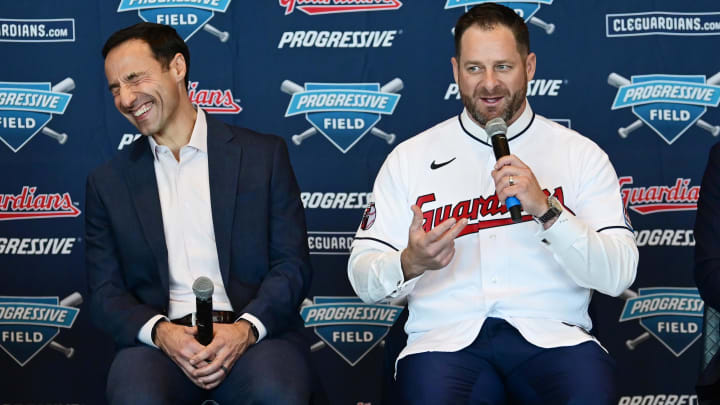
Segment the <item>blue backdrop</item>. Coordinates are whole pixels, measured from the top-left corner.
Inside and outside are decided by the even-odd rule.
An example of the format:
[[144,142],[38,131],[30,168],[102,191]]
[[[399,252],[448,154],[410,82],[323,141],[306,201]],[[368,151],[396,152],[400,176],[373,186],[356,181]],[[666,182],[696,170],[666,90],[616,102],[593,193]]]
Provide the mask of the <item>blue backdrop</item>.
[[[454,51],[451,30],[460,14],[479,0],[287,0],[269,1],[215,0],[124,0],[82,1],[28,0],[0,3],[0,178],[0,349],[0,404],[102,404],[105,378],[113,350],[110,340],[92,327],[83,299],[87,294],[83,260],[84,185],[87,173],[135,139],[136,131],[114,108],[106,83],[100,48],[113,31],[143,20],[171,24],[185,37],[191,51],[190,96],[200,107],[228,122],[285,137],[303,194],[315,275],[309,299],[302,310],[313,346],[313,356],[332,404],[380,403],[385,335],[403,308],[372,305],[362,312],[371,319],[349,319],[342,325],[323,323],[319,310],[341,313],[363,305],[357,302],[346,277],[347,248],[369,200],[374,178],[387,153],[398,143],[462,110],[449,61]],[[527,92],[534,110],[591,138],[609,154],[618,174],[641,254],[636,284],[619,299],[595,294],[592,307],[598,337],[617,360],[623,404],[697,403],[692,395],[699,366],[702,305],[692,280],[693,226],[699,186],[709,150],[720,131],[720,57],[716,51],[720,34],[720,14],[716,0],[631,2],[620,0],[538,0],[506,2],[529,22],[532,49],[538,56],[537,73]],[[344,109],[331,101],[352,96],[358,105]]]

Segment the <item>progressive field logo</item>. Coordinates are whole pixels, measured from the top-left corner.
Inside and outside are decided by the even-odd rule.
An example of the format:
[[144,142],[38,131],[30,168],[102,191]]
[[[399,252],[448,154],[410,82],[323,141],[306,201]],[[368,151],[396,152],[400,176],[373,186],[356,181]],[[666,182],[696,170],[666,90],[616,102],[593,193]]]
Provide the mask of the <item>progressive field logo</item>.
[[355,365],[377,345],[381,342],[404,309],[400,306],[385,304],[364,304],[358,297],[325,297],[315,296],[312,302],[306,299],[302,306],[300,313],[304,321],[306,328],[314,328],[316,335],[322,340],[310,346],[312,351],[316,351],[326,346],[331,348],[351,366]]
[[616,73],[610,73],[607,84],[619,88],[612,105],[611,110],[630,108],[639,119],[627,126],[618,129],[618,134],[625,139],[630,133],[646,125],[656,133],[669,145],[674,142],[691,127],[696,126],[716,136],[720,134],[720,126],[713,125],[701,119],[709,107],[717,107],[720,102],[720,72],[708,79],[703,75],[677,75],[657,74],[632,76],[630,80]]
[[308,15],[335,14],[339,13],[377,11],[394,10],[398,9],[402,6],[402,2],[398,0],[279,0],[279,5],[285,9],[285,15],[291,14],[297,9]]
[[208,23],[214,16],[215,12],[225,13],[230,4],[231,0],[173,0],[169,2],[141,0],[121,0],[117,12],[137,11],[140,18],[144,21],[172,26],[182,38],[186,41],[201,29],[217,38],[222,42],[226,42],[229,38],[229,33],[222,31]]
[[60,144],[64,144],[68,138],[67,134],[58,132],[46,126],[52,119],[54,115],[64,114],[72,96],[69,92],[76,88],[73,79],[69,77],[52,86],[49,82],[0,82],[0,140],[14,152],[18,152],[23,147],[39,132],[54,139]]
[[381,87],[379,83],[306,83],[302,86],[289,80],[282,81],[280,90],[292,96],[284,117],[304,114],[307,120],[313,126],[300,134],[292,135],[292,141],[299,146],[303,141],[319,132],[343,153],[347,152],[368,132],[383,139],[390,145],[395,141],[395,134],[389,134],[375,127],[383,115],[392,115],[400,98],[398,93],[403,87],[402,79],[396,78]]
[[82,303],[82,296],[76,292],[61,300],[57,297],[30,297],[0,296],[0,348],[5,352],[22,367],[47,346],[62,353],[67,359],[74,356],[74,349],[62,345],[54,341],[59,332],[60,328],[69,329],[73,326],[79,312],[78,306]]
[[640,288],[637,293],[627,289],[623,296],[627,299],[619,320],[623,322],[635,320],[639,320],[639,325],[647,331],[633,339],[626,340],[626,345],[630,351],[634,349],[652,336],[657,340],[677,357],[683,354],[693,343],[699,339],[702,333],[704,303],[699,294],[697,288],[661,287],[653,287],[649,288]]
[[552,34],[555,29],[555,25],[544,21],[534,15],[540,10],[542,5],[551,5],[554,0],[513,0],[497,2],[490,0],[446,0],[445,9],[464,7],[466,11],[471,7],[478,4],[489,3],[495,3],[500,4],[512,9],[529,24],[532,24],[542,29],[548,34]]

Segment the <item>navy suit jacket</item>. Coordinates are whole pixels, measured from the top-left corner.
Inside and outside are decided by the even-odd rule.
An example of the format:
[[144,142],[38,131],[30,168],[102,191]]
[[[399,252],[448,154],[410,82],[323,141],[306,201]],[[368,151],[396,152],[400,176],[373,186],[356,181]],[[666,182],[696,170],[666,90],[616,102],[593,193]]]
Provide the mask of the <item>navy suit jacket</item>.
[[[208,133],[207,144],[212,217],[221,274],[229,299],[236,313],[251,313],[264,324],[270,337],[303,325],[297,310],[307,292],[311,277],[304,213],[296,180],[290,164],[286,144],[281,138],[227,125],[207,115]],[[143,137],[88,176],[86,195],[86,264],[88,276],[91,315],[96,325],[112,336],[119,348],[138,344],[136,337],[141,327],[152,317],[158,314],[166,315],[169,298],[169,271],[162,216],[152,154],[147,137]]]
[[694,236],[696,241],[695,252],[695,280],[702,298],[707,304],[720,312],[720,142],[712,147],[704,176],[702,181],[694,231]]
[[[695,244],[695,265],[694,269],[695,281],[701,296],[708,306],[720,311],[720,142],[712,147],[706,169],[702,181],[694,230]],[[718,351],[699,377],[696,389],[700,399],[720,399],[720,351]]]

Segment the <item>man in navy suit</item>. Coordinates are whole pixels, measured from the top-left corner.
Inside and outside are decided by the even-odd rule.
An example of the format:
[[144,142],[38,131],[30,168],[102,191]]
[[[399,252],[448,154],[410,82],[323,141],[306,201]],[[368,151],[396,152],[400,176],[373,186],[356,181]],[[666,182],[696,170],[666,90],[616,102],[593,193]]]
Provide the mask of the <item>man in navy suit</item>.
[[[707,305],[720,312],[720,143],[713,146],[710,152],[707,166],[702,181],[694,230],[695,244],[695,266],[694,270],[695,280],[701,296]],[[701,374],[697,386],[698,395],[700,399],[707,399],[720,400],[720,353],[716,355]]]
[[[284,140],[220,123],[193,106],[187,95],[189,50],[173,28],[144,22],[114,33],[104,45],[105,71],[116,108],[145,136],[88,176],[86,203],[86,258],[93,322],[114,338],[118,350],[109,372],[107,392],[109,403],[154,404],[200,403],[204,399],[215,399],[223,405],[241,403],[297,404],[309,402],[311,388],[307,347],[297,330],[303,325],[297,310],[307,292],[311,277],[303,209]],[[193,280],[202,275],[213,280],[213,341],[205,347],[195,340]]]

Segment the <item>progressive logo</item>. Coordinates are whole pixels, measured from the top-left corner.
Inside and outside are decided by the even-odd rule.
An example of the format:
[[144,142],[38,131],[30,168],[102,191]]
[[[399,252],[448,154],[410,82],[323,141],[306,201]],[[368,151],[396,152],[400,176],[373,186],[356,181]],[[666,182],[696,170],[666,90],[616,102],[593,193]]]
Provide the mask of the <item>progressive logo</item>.
[[315,333],[321,340],[311,346],[311,351],[316,351],[328,346],[333,350],[351,366],[355,365],[377,345],[381,342],[404,309],[403,307],[389,304],[364,304],[358,297],[323,297],[317,296],[311,301],[306,299],[301,308],[300,313],[304,321],[306,328],[314,328]]
[[629,350],[633,350],[652,336],[677,357],[683,354],[693,343],[699,339],[702,333],[704,303],[699,294],[697,288],[665,287],[653,287],[649,288],[640,288],[637,293],[627,289],[624,294],[626,301],[619,320],[621,322],[639,320],[639,325],[647,331],[633,339],[626,340],[626,345]]
[[60,352],[67,358],[73,357],[75,350],[54,341],[61,328],[70,329],[73,325],[80,311],[77,307],[82,303],[82,296],[76,292],[61,300],[57,297],[34,297],[0,296],[0,348],[22,367],[26,364],[44,348],[49,347]]
[[23,147],[39,132],[54,139],[60,144],[64,144],[68,138],[67,134],[58,132],[46,126],[52,119],[54,115],[64,114],[72,96],[69,92],[76,88],[73,79],[68,77],[54,85],[48,82],[0,82],[0,140],[14,152],[18,152]]
[[356,12],[379,11],[394,10],[398,9],[402,6],[402,2],[398,0],[279,0],[279,5],[285,9],[285,15],[291,14],[297,9],[308,15],[334,14],[339,13]]
[[513,9],[520,17],[524,18],[525,22],[536,26],[542,29],[549,35],[555,31],[555,25],[544,21],[535,16],[542,5],[551,5],[554,0],[512,0],[500,2],[496,2],[491,0],[446,0],[445,9],[464,7],[466,11],[474,5],[486,3],[497,3]]
[[[231,0],[174,0],[170,2],[161,2],[154,0],[121,0],[117,12],[137,11],[140,18],[144,21],[172,26],[185,41],[194,35],[200,29],[216,37],[221,42],[226,42],[230,36],[228,32],[222,31],[208,23],[214,16],[215,12],[225,13],[230,4]],[[166,5],[162,3],[170,3]]]
[[701,119],[709,107],[717,107],[720,102],[720,71],[708,79],[703,75],[674,75],[660,74],[632,76],[630,80],[616,73],[610,73],[607,84],[619,88],[612,105],[611,110],[630,108],[639,119],[629,125],[618,129],[618,134],[624,139],[634,131],[646,125],[656,133],[669,145],[674,142],[691,127],[695,126],[716,136],[720,134],[720,126],[711,124]]
[[292,141],[299,146],[303,141],[319,132],[343,153],[347,153],[365,134],[370,133],[383,139],[390,145],[396,138],[395,134],[387,133],[375,127],[383,115],[392,115],[400,98],[398,92],[404,87],[401,78],[396,78],[381,87],[379,83],[306,83],[302,86],[289,80],[282,81],[280,90],[292,96],[284,117],[304,114],[312,126],[303,132],[292,136]]

